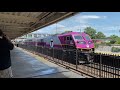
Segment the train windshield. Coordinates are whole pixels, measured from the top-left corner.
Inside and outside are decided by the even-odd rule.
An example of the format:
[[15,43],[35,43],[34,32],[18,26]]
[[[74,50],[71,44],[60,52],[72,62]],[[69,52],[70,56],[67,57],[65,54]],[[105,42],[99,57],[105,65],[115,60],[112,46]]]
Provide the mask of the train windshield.
[[78,40],[82,40],[83,39],[82,36],[74,36],[74,38]]
[[86,40],[91,40],[91,38],[87,35],[85,36]]

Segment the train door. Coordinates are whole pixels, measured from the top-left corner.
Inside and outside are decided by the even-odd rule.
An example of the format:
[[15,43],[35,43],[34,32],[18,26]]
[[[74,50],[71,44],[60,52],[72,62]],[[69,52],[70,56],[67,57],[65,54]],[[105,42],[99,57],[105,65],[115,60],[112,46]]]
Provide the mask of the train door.
[[65,43],[66,44],[66,48],[68,48],[73,49],[74,47],[74,42],[72,36],[66,36]]

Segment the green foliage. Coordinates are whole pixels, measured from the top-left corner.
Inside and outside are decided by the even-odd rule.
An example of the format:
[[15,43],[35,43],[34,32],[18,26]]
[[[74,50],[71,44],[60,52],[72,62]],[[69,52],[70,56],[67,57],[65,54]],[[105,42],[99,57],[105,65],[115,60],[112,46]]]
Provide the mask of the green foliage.
[[115,44],[120,44],[120,41],[119,41]]
[[114,40],[116,40],[115,44],[120,44],[120,38],[118,37]]
[[120,37],[119,37],[115,35],[112,35],[108,38],[112,39],[110,41],[111,44],[120,44]]
[[98,48],[99,46],[100,45],[95,43],[94,46],[95,44],[95,48]]
[[111,52],[120,52],[120,48],[114,47],[112,47]]
[[96,35],[96,39],[97,38],[101,39],[106,37],[102,32],[98,32]]
[[116,38],[120,38],[119,37],[115,35],[112,35],[108,38],[115,40]]
[[86,33],[89,35],[90,35],[91,38],[94,39],[96,38],[96,30],[90,27],[86,27],[84,31]]
[[96,30],[95,29],[90,27],[86,27],[84,31],[86,33],[93,39],[99,39],[97,38],[101,39],[107,37],[101,32],[96,32]]
[[111,46],[111,43],[110,42],[105,44],[108,46]]
[[[86,27],[84,31],[86,33],[92,38],[90,39],[103,39],[107,37],[101,32],[96,32],[96,30],[94,28],[90,27]],[[120,37],[119,37],[116,35],[111,35],[111,36],[106,38],[111,39],[109,43],[107,41],[106,45],[110,46],[112,44],[120,44]]]
[[110,40],[111,45],[112,44],[115,44],[116,40]]

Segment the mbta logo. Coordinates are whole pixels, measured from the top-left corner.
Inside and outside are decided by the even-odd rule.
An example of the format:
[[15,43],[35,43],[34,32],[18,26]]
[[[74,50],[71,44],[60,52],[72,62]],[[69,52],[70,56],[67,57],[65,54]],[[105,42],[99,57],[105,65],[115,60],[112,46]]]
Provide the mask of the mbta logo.
[[54,44],[53,43],[53,39],[51,39],[50,43],[50,47],[53,48]]

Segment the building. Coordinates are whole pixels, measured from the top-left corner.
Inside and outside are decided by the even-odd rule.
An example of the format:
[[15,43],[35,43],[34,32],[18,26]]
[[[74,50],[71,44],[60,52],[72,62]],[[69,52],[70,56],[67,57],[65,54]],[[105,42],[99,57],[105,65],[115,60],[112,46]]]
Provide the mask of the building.
[[92,39],[94,43],[99,43],[97,44],[106,43],[110,42],[111,39]]
[[36,33],[31,33],[26,35],[25,35],[19,38],[31,39],[29,38],[37,38],[49,36],[52,34],[48,34]]
[[15,39],[15,43],[20,43],[27,39],[35,38],[39,38],[44,37],[52,35],[50,34],[38,33],[30,33],[21,37],[17,37],[19,38]]

